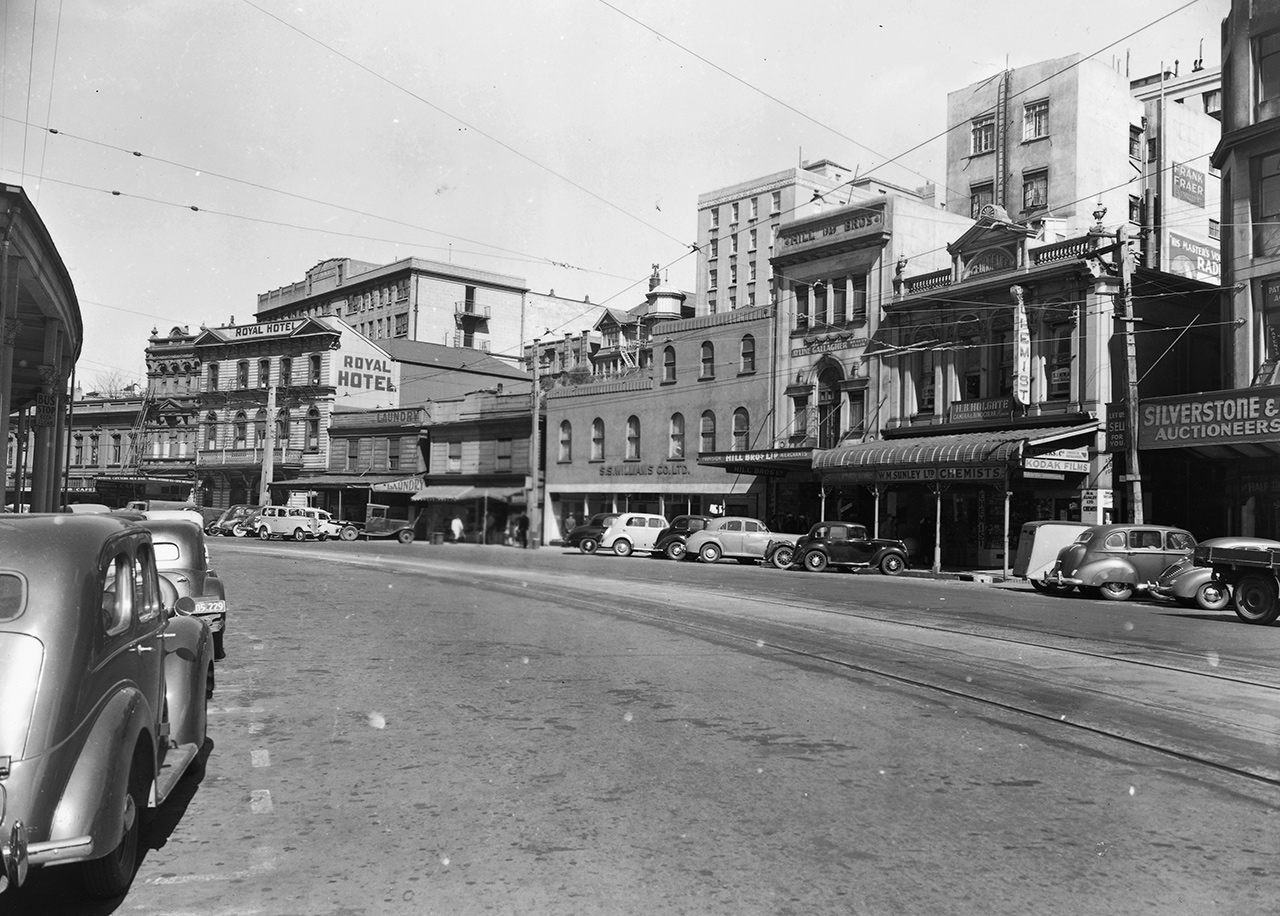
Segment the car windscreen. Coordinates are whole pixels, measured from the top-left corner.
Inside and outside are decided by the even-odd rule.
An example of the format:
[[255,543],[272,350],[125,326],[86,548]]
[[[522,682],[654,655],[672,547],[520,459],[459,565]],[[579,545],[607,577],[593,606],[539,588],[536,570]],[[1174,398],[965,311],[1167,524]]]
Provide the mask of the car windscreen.
[[24,580],[15,574],[0,574],[0,620],[9,620],[18,617],[24,609],[26,596]]

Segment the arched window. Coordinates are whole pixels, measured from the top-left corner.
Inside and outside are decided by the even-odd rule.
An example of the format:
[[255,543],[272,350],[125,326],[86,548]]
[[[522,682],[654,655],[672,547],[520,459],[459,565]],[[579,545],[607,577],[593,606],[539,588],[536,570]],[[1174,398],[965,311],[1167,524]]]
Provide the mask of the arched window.
[[684,447],[685,427],[683,415],[675,412],[670,419],[669,436],[669,446],[668,457],[672,459],[684,459]]
[[749,415],[746,409],[740,407],[733,412],[733,451],[745,451],[749,449],[750,432]]
[[700,350],[700,378],[706,379],[714,377],[714,345],[710,342],[702,342]]
[[674,346],[667,346],[663,352],[663,375],[662,379],[665,384],[676,381],[676,354]]
[[566,420],[560,424],[559,433],[559,450],[558,461],[562,463],[567,463],[572,461],[572,428],[570,422]]
[[266,438],[266,413],[265,409],[260,409],[256,412],[254,425],[255,431],[255,447],[260,447],[264,445]]
[[258,387],[265,388],[269,387],[270,383],[270,359],[260,359],[258,365]]
[[603,419],[597,418],[592,421],[592,431],[591,460],[596,461],[600,461],[604,460],[605,452],[605,433]]
[[219,384],[219,364],[215,363],[209,364],[209,390],[214,391],[218,390]]
[[284,408],[279,411],[278,415],[276,431],[277,443],[277,447],[283,446],[287,447],[290,438],[291,420],[290,412],[288,408]]
[[714,412],[709,410],[702,413],[700,421],[700,453],[716,452],[716,421]]
[[237,363],[237,387],[243,389],[249,387],[249,365],[248,361],[241,361]]
[[755,360],[755,344],[754,337],[749,334],[742,337],[740,347],[740,372],[744,374],[753,373],[756,371]]
[[309,385],[318,386],[321,384],[321,368],[322,366],[320,354],[314,354],[309,357]]
[[306,446],[307,451],[315,451],[319,449],[320,429],[320,413],[317,407],[312,407],[308,410],[307,417]]
[[638,460],[640,457],[640,423],[638,417],[634,415],[628,418],[626,425],[626,460]]
[[239,411],[235,414],[234,423],[234,447],[239,448],[245,448],[247,443],[247,417],[244,411]]
[[215,412],[210,412],[205,419],[205,448],[211,450],[217,448],[217,416]]

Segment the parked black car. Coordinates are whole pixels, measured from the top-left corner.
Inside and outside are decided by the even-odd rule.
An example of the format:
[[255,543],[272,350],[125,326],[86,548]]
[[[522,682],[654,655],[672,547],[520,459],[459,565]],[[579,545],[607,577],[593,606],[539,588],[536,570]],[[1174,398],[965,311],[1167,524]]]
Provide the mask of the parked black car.
[[602,534],[618,517],[618,513],[598,513],[592,516],[585,522],[573,528],[564,539],[565,546],[578,548],[581,552],[589,554],[594,553],[598,547]]
[[697,515],[680,515],[673,519],[670,526],[660,532],[654,546],[654,554],[677,560],[683,558],[688,537],[691,532],[703,530],[711,520],[709,516]]
[[848,568],[874,568],[886,575],[897,575],[909,566],[907,547],[901,540],[869,537],[865,525],[839,521],[823,521],[813,525],[809,532],[798,540],[793,551],[792,567],[818,572],[825,570],[830,566]]

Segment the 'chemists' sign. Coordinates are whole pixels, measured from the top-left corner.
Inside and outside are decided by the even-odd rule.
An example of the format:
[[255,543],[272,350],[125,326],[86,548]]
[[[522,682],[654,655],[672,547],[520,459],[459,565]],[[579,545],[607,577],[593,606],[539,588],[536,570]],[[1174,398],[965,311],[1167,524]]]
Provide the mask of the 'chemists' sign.
[[1139,448],[1156,449],[1190,446],[1206,446],[1239,443],[1280,441],[1280,387],[1240,389],[1185,396],[1142,400],[1139,411]]

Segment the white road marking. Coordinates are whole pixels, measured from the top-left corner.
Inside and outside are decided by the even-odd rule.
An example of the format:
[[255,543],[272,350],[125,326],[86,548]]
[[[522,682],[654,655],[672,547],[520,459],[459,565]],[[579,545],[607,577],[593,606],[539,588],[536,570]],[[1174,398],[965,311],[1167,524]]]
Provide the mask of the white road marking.
[[255,814],[265,814],[273,812],[273,805],[270,792],[269,790],[261,789],[259,790],[252,790],[250,794],[250,802],[251,812]]
[[269,751],[265,749],[255,749],[251,751],[251,761],[253,767],[271,767]]

